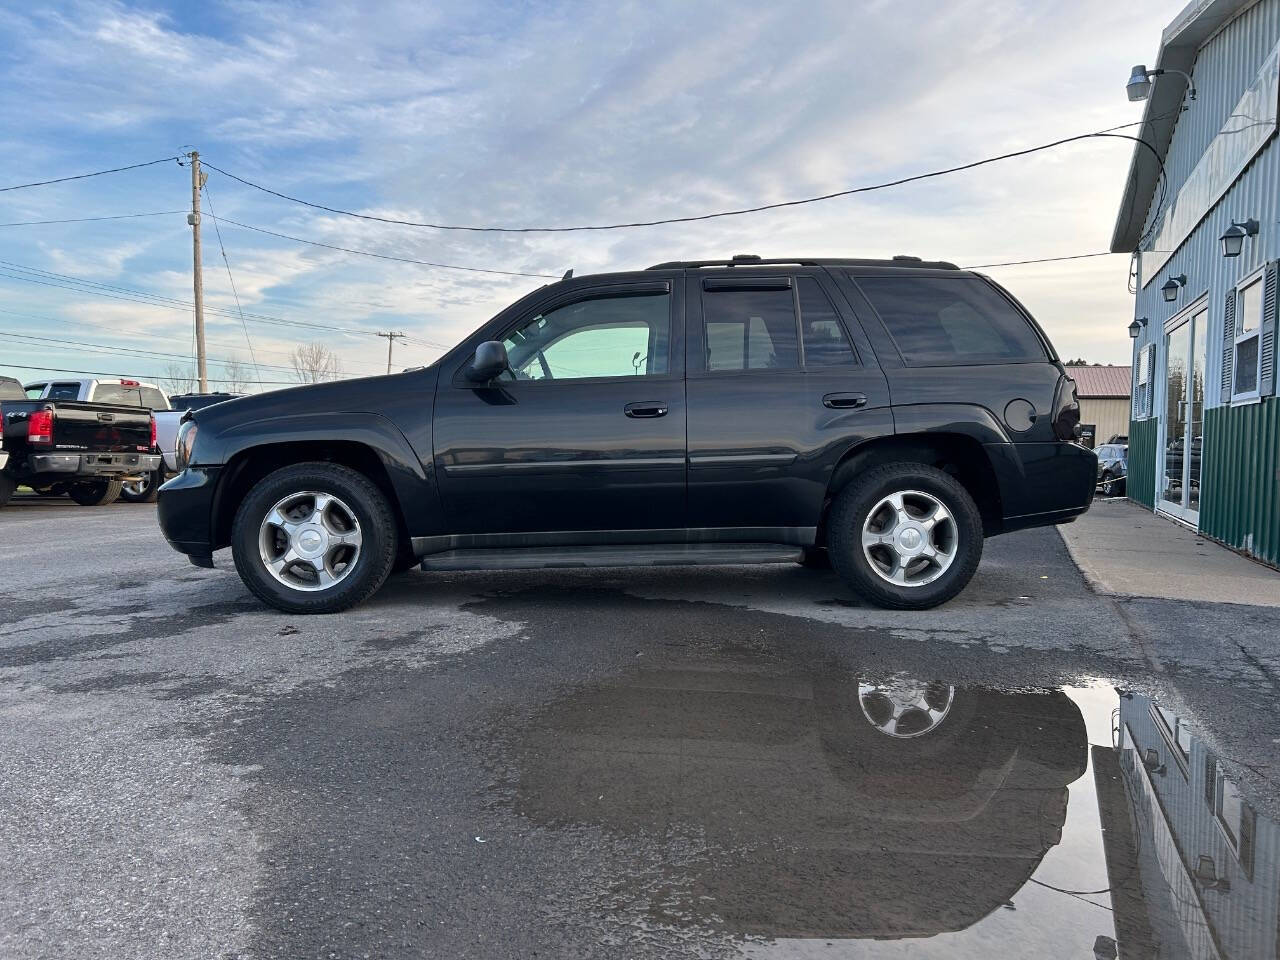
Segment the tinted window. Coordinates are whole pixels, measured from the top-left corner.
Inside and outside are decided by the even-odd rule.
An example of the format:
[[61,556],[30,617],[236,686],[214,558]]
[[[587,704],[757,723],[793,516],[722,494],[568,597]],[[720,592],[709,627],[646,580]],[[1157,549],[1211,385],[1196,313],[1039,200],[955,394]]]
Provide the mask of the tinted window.
[[732,370],[798,368],[797,325],[792,289],[772,290],[738,290],[704,291],[703,298],[707,370]]
[[598,377],[629,377],[669,373],[670,299],[669,293],[596,298],[569,304],[533,318],[504,341],[514,378],[521,380],[556,380]]
[[28,385],[25,389],[26,397],[30,399],[39,399],[43,393],[46,383],[36,383]]
[[810,277],[801,277],[797,279],[805,362],[805,366],[851,365],[858,362],[843,326],[833,306],[816,280]]
[[116,383],[99,383],[94,391],[92,398],[93,402],[144,407],[148,409],[167,409],[168,405],[164,396],[158,389],[147,387],[131,387]]
[[55,383],[51,385],[46,399],[59,400],[77,400],[80,392],[80,384],[76,383]]
[[1036,332],[1007,299],[983,280],[972,277],[937,278],[885,277],[853,278],[883,320],[907,365],[1016,362],[1046,359],[1044,349]]

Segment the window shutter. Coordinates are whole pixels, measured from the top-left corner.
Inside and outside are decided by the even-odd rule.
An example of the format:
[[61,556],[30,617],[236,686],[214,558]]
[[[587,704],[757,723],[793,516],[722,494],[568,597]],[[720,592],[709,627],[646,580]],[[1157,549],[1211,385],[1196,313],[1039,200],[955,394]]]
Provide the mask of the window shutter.
[[1277,288],[1277,261],[1273,261],[1266,267],[1264,285],[1263,319],[1261,324],[1259,350],[1260,354],[1260,366],[1259,389],[1262,396],[1275,394],[1276,381]]
[[1224,314],[1224,326],[1222,360],[1221,389],[1220,403],[1226,405],[1230,403],[1232,395],[1232,379],[1234,352],[1236,292],[1232,289],[1226,296]]

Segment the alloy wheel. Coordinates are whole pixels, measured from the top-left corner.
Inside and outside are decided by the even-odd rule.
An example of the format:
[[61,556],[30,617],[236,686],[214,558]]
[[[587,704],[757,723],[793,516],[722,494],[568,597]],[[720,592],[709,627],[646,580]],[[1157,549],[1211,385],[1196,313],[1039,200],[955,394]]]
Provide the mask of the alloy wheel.
[[907,677],[882,684],[860,683],[858,691],[860,707],[865,718],[878,732],[896,739],[911,739],[930,733],[943,723],[954,702],[954,687],[936,683],[923,683]]
[[354,570],[360,556],[362,541],[361,525],[351,507],[335,495],[318,491],[301,491],[282,498],[267,513],[259,528],[259,549],[263,565],[274,579],[293,590],[314,591],[327,589],[342,581]]
[[921,587],[934,581],[949,569],[958,554],[958,526],[950,510],[933,494],[917,490],[893,492],[881,499],[868,514],[862,529],[862,549],[871,569],[885,582],[902,587]]

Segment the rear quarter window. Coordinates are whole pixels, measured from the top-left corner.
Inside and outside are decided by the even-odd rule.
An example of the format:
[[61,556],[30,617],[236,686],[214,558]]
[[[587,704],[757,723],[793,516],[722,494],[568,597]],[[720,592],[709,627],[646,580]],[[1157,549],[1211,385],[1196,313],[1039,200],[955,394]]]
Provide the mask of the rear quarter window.
[[851,278],[881,318],[907,366],[1033,362],[1048,359],[1040,337],[1023,315],[998,291],[978,277],[856,277]]

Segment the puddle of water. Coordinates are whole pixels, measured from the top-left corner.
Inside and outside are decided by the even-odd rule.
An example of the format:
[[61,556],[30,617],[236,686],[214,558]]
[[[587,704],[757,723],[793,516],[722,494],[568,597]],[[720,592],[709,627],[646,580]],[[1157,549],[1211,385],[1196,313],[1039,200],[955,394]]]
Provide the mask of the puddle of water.
[[[551,830],[590,827],[641,845],[668,867],[656,894],[650,865],[643,878],[618,867],[600,895],[641,905],[646,925],[703,931],[712,940],[729,939],[747,956],[760,958],[857,957],[1276,957],[1280,894],[1280,830],[1254,811],[1186,723],[1148,699],[1101,684],[1065,689],[1013,691],[922,682],[909,677],[840,677],[769,665],[717,661],[637,670],[543,706],[512,742],[517,814]],[[661,858],[664,845],[687,845],[697,841],[697,855]]]

